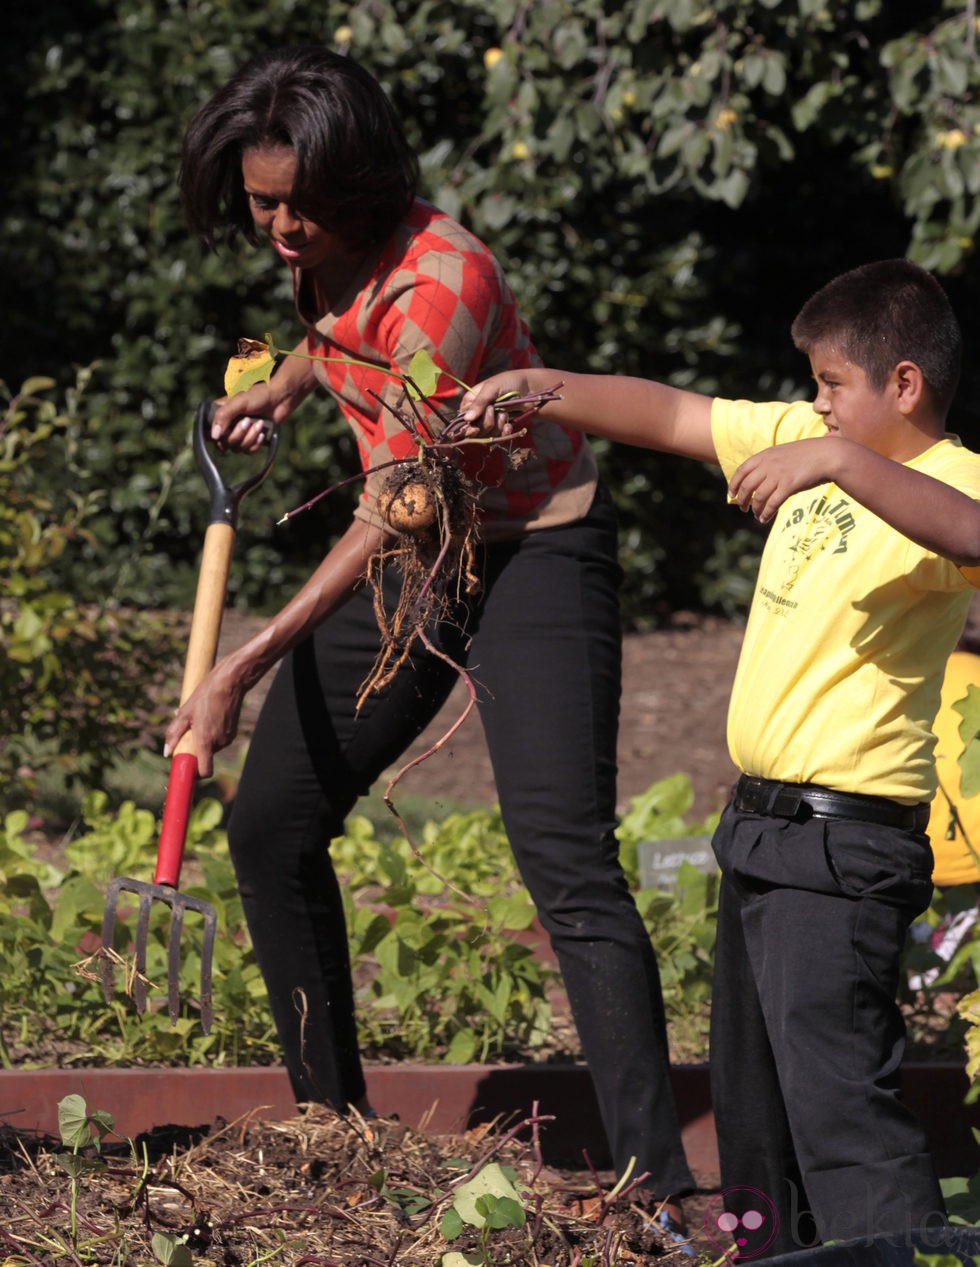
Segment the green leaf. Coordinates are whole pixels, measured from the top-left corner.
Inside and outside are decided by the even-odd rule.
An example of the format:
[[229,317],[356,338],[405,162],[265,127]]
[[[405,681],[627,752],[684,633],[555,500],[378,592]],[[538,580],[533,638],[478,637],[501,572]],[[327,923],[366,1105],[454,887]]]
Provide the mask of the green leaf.
[[[481,1200],[490,1197],[498,1199],[505,1198],[519,1204],[519,1194],[503,1169],[498,1163],[488,1163],[470,1180],[461,1185],[455,1190],[453,1205],[464,1222],[480,1229],[484,1224],[484,1216],[480,1209]],[[485,1199],[483,1203],[486,1209]]]
[[423,397],[430,397],[436,393],[440,371],[427,349],[421,348],[413,355],[409,364],[408,374]]
[[963,796],[968,798],[980,794],[980,722],[980,687],[971,684],[965,697],[953,705],[954,709],[961,714],[963,719],[959,726],[959,734],[964,744],[964,750],[960,758],[961,776],[961,788]]
[[114,1128],[114,1119],[111,1114],[104,1110],[95,1110],[89,1117],[89,1122],[95,1129],[99,1138],[94,1141],[97,1147],[101,1139],[107,1134],[112,1132]]
[[43,376],[33,376],[25,380],[21,387],[21,394],[25,396],[31,396],[46,391],[52,390],[56,385],[56,381],[51,378]]
[[82,1148],[91,1142],[92,1136],[89,1129],[86,1103],[80,1095],[72,1094],[65,1097],[58,1103],[57,1110],[59,1129],[63,1145],[74,1148]]
[[526,893],[522,891],[512,893],[492,898],[488,904],[490,915],[493,922],[498,928],[514,931],[524,931],[531,927],[535,918],[535,910]]
[[445,1211],[440,1224],[440,1234],[447,1240],[452,1240],[459,1236],[463,1227],[463,1221],[456,1207],[451,1206]]
[[446,1051],[444,1059],[445,1063],[454,1064],[465,1064],[473,1061],[479,1046],[479,1040],[477,1034],[470,1029],[456,1031]]
[[191,1251],[184,1240],[170,1233],[156,1232],[151,1238],[151,1248],[157,1260],[166,1267],[193,1267],[194,1259]]
[[80,924],[80,917],[85,914],[101,912],[105,902],[104,893],[89,877],[74,874],[58,888],[51,926],[51,935],[54,940],[60,942],[65,941],[70,932]]
[[250,344],[249,350],[229,359],[224,376],[224,387],[226,395],[231,396],[247,390],[258,383],[270,380],[276,364],[275,352],[267,345],[257,341],[245,341]]
[[506,1197],[502,1197],[497,1200],[494,1208],[488,1217],[488,1223],[495,1228],[511,1227],[520,1228],[526,1224],[526,1213],[518,1200]]

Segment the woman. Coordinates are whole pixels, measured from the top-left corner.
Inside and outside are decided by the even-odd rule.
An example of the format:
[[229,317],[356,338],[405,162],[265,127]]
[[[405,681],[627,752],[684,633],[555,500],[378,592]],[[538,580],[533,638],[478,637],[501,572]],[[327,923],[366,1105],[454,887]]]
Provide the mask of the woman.
[[[647,1188],[661,1200],[691,1190],[670,1083],[663,1009],[656,961],[618,862],[614,810],[621,643],[614,515],[588,446],[577,434],[536,417],[519,463],[477,444],[459,462],[478,489],[478,592],[458,597],[449,616],[428,632],[434,653],[417,642],[390,684],[355,707],[355,698],[379,651],[379,630],[364,576],[368,561],[395,539],[377,509],[378,476],[368,476],[352,522],[294,598],[254,637],[220,662],[167,729],[169,748],[191,727],[203,776],[210,772],[212,753],[233,739],[244,694],[281,660],[252,740],[229,826],[229,843],[252,936],[297,1099],[370,1111],[358,1050],[343,910],[327,847],[355,803],[436,715],[456,679],[450,660],[474,666],[481,692],[479,704],[506,828],[523,876],[556,951],[618,1172],[648,1173]],[[187,132],[180,181],[190,224],[210,246],[238,231],[255,244],[265,236],[292,271],[296,307],[306,335],[295,350],[339,361],[287,357],[270,381],[220,402],[212,431],[219,444],[254,450],[263,417],[282,422],[318,383],[332,394],[355,432],[365,470],[413,452],[414,442],[394,413],[407,408],[402,380],[345,358],[403,372],[423,348],[444,371],[434,398],[446,419],[455,415],[462,387],[498,370],[540,363],[500,267],[481,242],[416,195],[418,163],[379,84],[353,61],[317,47],[300,47],[262,55],[248,64],[196,115]],[[389,609],[397,602],[398,580],[390,567],[383,575]]]

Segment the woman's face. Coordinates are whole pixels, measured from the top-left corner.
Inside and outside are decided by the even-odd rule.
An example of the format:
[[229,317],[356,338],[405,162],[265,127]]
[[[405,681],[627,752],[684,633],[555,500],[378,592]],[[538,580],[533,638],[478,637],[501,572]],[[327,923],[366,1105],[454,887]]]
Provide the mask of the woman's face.
[[252,217],[257,228],[268,236],[276,252],[292,267],[314,270],[323,265],[330,266],[350,259],[351,253],[339,234],[325,229],[302,215],[292,204],[292,193],[295,177],[296,163],[294,151],[286,146],[262,147],[246,149],[242,156],[242,171],[244,186]]

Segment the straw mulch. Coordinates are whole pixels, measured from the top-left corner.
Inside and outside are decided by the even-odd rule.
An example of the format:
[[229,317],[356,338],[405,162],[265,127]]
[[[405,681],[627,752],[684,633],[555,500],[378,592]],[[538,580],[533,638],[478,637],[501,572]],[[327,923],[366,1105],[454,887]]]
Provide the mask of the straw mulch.
[[[531,1118],[509,1130],[484,1128],[459,1137],[438,1137],[388,1121],[346,1117],[320,1107],[280,1123],[247,1118],[217,1128],[198,1140],[168,1141],[158,1134],[102,1149],[105,1168],[71,1178],[61,1162],[68,1151],[57,1141],[0,1128],[0,1267],[58,1263],[142,1267],[161,1261],[204,1267],[239,1267],[261,1263],[334,1267],[435,1267],[449,1251],[463,1255],[455,1262],[511,1267],[622,1267],[636,1263],[691,1267],[692,1259],[665,1245],[628,1188],[614,1196],[602,1189],[598,1175],[561,1175],[543,1168],[537,1143],[538,1120]],[[479,1230],[468,1225],[449,1243],[439,1230],[456,1188],[491,1162],[512,1169],[526,1216],[525,1227],[492,1228],[481,1253]]]

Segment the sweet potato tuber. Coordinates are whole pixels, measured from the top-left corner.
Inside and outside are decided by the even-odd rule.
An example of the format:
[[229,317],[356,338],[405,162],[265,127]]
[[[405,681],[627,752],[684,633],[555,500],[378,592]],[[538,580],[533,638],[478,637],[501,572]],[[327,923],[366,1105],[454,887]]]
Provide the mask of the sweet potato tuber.
[[429,532],[439,520],[439,509],[436,493],[431,481],[417,476],[405,481],[391,479],[380,491],[377,501],[378,511],[387,524],[397,532],[413,535]]

